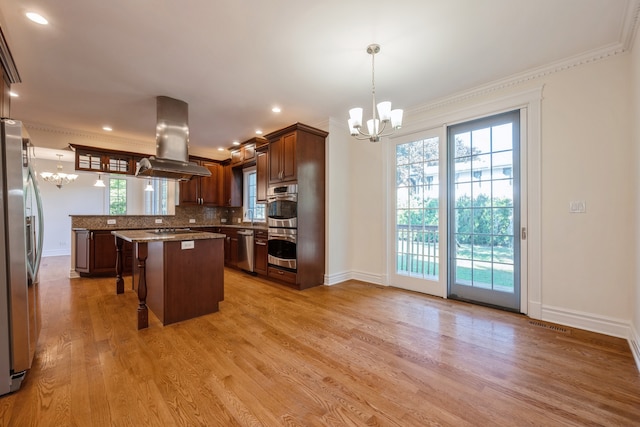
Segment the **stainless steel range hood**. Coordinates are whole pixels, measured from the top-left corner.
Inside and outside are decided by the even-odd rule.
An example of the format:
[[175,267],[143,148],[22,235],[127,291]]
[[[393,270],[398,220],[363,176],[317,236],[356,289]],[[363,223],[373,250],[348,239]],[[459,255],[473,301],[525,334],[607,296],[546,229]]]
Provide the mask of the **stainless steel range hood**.
[[189,161],[188,148],[189,135],[188,118],[188,104],[183,101],[164,96],[157,96],[157,105],[156,146],[156,156],[151,156],[140,161],[135,176],[148,177],[159,177],[185,181],[195,176],[209,177],[212,173],[206,168]]

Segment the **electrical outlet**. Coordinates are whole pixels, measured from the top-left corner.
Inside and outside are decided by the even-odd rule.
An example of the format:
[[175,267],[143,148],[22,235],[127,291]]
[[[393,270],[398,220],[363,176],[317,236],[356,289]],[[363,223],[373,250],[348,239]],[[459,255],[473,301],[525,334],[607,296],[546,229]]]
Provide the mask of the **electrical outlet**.
[[192,218],[190,218],[189,221],[190,224],[192,224],[196,223],[196,220]]
[[226,218],[222,218],[221,221],[221,223],[226,223],[227,221],[227,219]]
[[116,219],[107,219],[107,225],[115,225],[116,223]]
[[155,219],[155,224],[162,224],[163,220],[162,222],[162,219],[158,218],[159,219]]
[[240,219],[239,217],[237,220],[237,223],[241,223],[242,221],[241,217]]

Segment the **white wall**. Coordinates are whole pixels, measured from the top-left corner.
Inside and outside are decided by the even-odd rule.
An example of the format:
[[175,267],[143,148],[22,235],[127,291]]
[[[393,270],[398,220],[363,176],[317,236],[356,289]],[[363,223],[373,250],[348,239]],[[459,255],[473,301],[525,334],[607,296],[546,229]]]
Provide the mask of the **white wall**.
[[[620,55],[615,57],[554,74],[546,79],[542,112],[542,219],[543,261],[542,284],[543,307],[575,311],[580,315],[592,315],[615,321],[630,321],[632,312],[631,293],[634,278],[635,200],[633,176],[636,168],[633,155],[629,87],[630,78],[629,55]],[[586,200],[586,214],[572,214],[567,211],[570,200]]]
[[325,284],[334,284],[348,279],[352,251],[350,245],[351,240],[349,237],[352,206],[351,208],[350,166],[351,162],[350,151],[350,137],[339,124],[330,120],[328,130],[329,134],[326,140],[326,184],[327,188],[326,201],[326,273]]
[[[535,87],[544,85],[541,117],[541,238],[541,299],[543,318],[584,328],[626,337],[634,311],[633,290],[635,279],[635,177],[636,166],[631,130],[632,126],[630,86],[630,55],[622,54],[548,74],[536,79],[524,79],[520,84],[510,84],[452,102],[445,102],[407,116],[404,127],[414,127],[422,121],[433,123],[433,118]],[[375,282],[384,282],[386,278],[384,238],[385,222],[383,206],[387,202],[383,154],[379,144],[351,141],[351,207],[352,277]],[[569,214],[570,200],[585,200],[587,208],[586,214]]]
[[[74,171],[74,163],[63,161],[63,172],[79,174],[77,180],[64,186],[60,189],[38,176],[40,172],[48,171],[55,172],[59,161],[36,158],[34,162],[38,178],[38,182],[43,202],[44,224],[43,256],[71,255],[71,226],[70,215],[108,215],[108,200],[106,188],[94,187],[99,174],[87,172]],[[144,214],[144,187],[148,181],[130,176],[127,180],[127,213],[132,214]],[[171,187],[170,202],[174,202],[175,191]],[[32,142],[37,146],[39,142],[32,137]],[[102,177],[106,184],[108,176],[103,174]]]
[[[43,256],[69,255],[71,250],[71,223],[69,215],[74,214],[78,215],[89,214],[102,214],[103,210],[104,190],[93,186],[98,175],[86,173],[78,173],[79,176],[75,182],[67,184],[60,189],[38,177],[38,183],[42,197],[44,218],[44,225]],[[36,159],[34,164],[38,174],[45,171],[55,172],[58,162],[52,160]],[[70,162],[62,162],[64,173],[77,173],[73,171],[74,165]],[[33,141],[36,145],[38,141]]]
[[632,303],[634,312],[633,315],[632,330],[630,334],[632,346],[636,360],[636,364],[640,367],[640,226],[639,222],[640,206],[640,197],[637,196],[640,189],[640,147],[640,120],[637,119],[640,117],[640,31],[637,31],[635,39],[634,46],[631,57],[632,108],[631,108],[633,128],[633,138],[635,153],[632,157],[635,164],[635,184],[634,193],[636,196],[634,219],[634,223],[636,227],[635,234],[636,252],[635,250],[634,265],[636,266]]

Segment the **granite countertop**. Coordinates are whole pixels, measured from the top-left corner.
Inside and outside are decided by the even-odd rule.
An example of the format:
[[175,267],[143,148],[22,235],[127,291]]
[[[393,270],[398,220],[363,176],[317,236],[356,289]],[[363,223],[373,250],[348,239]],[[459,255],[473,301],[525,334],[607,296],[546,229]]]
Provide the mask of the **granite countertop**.
[[225,238],[225,234],[205,232],[192,230],[177,230],[169,231],[166,229],[162,230],[146,229],[137,229],[135,230],[124,230],[112,231],[111,234],[130,242],[142,242],[165,241],[180,241],[191,240],[212,239]]
[[[212,224],[206,225],[200,224],[195,226],[191,224],[184,225],[180,224],[171,227],[189,228],[196,232],[200,229],[205,228],[228,228],[241,229],[264,230],[264,231],[268,230],[268,226],[265,224],[257,224],[251,225],[247,223],[241,223],[239,224]],[[79,230],[91,230],[95,231],[102,230],[110,230],[114,231],[123,230],[123,228],[116,225],[96,225],[94,226],[88,226],[72,227],[72,231]],[[154,225],[156,226],[142,227],[136,227],[135,230],[143,230],[152,231],[158,229],[168,228],[168,225]]]

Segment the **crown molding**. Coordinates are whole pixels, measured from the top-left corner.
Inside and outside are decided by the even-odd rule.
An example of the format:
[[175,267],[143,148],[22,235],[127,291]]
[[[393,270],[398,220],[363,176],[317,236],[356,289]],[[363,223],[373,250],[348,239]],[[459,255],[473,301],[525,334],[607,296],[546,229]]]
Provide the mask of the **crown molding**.
[[576,55],[559,61],[509,76],[472,89],[444,97],[423,105],[407,110],[408,115],[417,115],[452,104],[456,104],[464,101],[516,86],[554,74],[584,65],[596,62],[615,56],[628,53],[632,50],[634,41],[640,18],[640,0],[628,0],[627,12],[622,27],[619,42],[581,54]]

